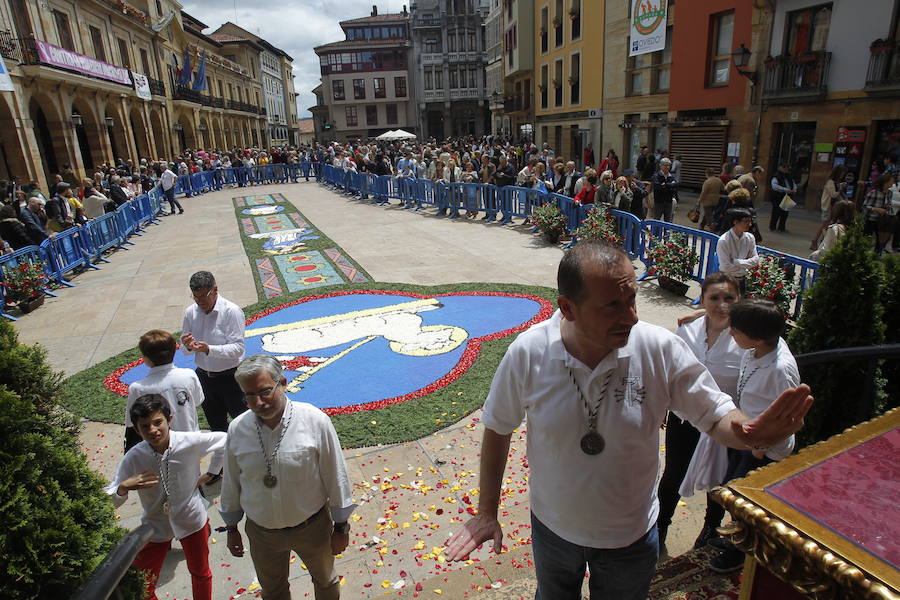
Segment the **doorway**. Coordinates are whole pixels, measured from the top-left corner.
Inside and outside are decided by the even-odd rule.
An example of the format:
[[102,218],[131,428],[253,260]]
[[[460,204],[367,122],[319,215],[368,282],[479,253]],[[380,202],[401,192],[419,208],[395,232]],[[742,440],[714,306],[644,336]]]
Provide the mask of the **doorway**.
[[805,205],[815,138],[816,122],[797,122],[795,123],[776,123],[769,168],[769,173],[775,173],[780,164],[787,165],[798,191],[793,200],[801,205]]

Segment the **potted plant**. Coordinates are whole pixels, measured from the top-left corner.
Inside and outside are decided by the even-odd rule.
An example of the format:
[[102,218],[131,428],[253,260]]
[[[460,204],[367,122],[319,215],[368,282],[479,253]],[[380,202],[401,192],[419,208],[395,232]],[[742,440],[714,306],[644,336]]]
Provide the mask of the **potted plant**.
[[555,16],[552,22],[552,23],[555,28],[559,28],[562,24],[561,20],[559,16]]
[[664,237],[655,237],[650,234],[648,242],[651,246],[647,253],[647,258],[652,262],[648,269],[648,274],[658,276],[659,286],[678,295],[685,295],[688,289],[686,282],[690,279],[693,269],[699,261],[699,256],[693,249],[688,246],[685,234],[676,232]]
[[577,7],[574,6],[569,9],[568,13],[571,19],[576,19],[579,15],[579,11]]
[[538,87],[541,92],[545,91],[547,88],[547,86],[545,84],[541,83],[542,84],[538,84]]
[[595,204],[588,212],[578,228],[575,230],[574,235],[580,240],[600,240],[613,245],[621,246],[623,243],[623,238],[618,234],[616,221],[613,215],[609,211],[606,206]]
[[530,219],[531,224],[538,228],[546,241],[552,244],[558,243],[561,236],[565,233],[568,223],[568,219],[561,211],[555,202],[548,202],[533,210]]
[[559,80],[555,79],[553,79],[552,82],[552,84],[554,88],[558,88],[561,87],[561,83]]
[[790,314],[790,303],[797,295],[798,286],[789,273],[781,264],[780,260],[776,256],[766,255],[760,257],[760,261],[748,270],[746,282],[746,291],[748,297],[770,300],[779,306],[786,315]]
[[542,26],[540,29],[539,34],[542,37],[546,37],[547,33],[547,28]]
[[568,82],[570,86],[575,86],[578,82],[578,77],[573,75],[568,77]]
[[44,300],[43,289],[48,280],[44,270],[44,263],[22,263],[15,266],[10,266],[3,268],[3,280],[0,284],[4,287],[4,294],[9,304],[17,304],[23,313],[29,313],[43,304]]

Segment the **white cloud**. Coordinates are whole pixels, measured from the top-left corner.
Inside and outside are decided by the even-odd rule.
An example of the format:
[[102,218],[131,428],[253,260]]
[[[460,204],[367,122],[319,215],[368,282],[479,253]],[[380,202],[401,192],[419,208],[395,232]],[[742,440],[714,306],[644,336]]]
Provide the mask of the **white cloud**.
[[203,33],[210,33],[228,20],[261,37],[273,45],[283,50],[293,58],[295,89],[298,94],[298,117],[310,117],[307,109],[315,104],[315,97],[311,90],[320,83],[320,72],[318,59],[313,50],[315,46],[345,39],[338,21],[367,16],[371,13],[372,6],[377,4],[379,13],[398,12],[411,1],[345,0],[340,2],[317,0],[269,0],[264,3],[259,2],[223,3],[210,0],[184,1],[184,11],[210,27]]

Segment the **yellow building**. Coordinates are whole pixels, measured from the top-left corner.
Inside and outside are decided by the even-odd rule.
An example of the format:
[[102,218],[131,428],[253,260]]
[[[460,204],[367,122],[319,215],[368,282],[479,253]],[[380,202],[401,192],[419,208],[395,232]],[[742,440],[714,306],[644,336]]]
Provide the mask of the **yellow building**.
[[548,143],[558,156],[574,160],[582,168],[582,152],[588,143],[592,144],[597,156],[601,130],[602,104],[604,76],[603,71],[605,2],[593,0],[536,0],[535,5],[535,26],[537,30],[534,57],[535,138],[538,144]]

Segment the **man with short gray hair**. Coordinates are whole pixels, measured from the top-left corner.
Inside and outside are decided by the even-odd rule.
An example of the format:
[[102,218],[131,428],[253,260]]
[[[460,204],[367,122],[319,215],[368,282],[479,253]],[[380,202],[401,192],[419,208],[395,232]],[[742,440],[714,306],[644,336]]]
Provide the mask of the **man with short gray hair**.
[[245,532],[249,540],[251,557],[265,600],[290,600],[290,553],[295,551],[311,574],[316,600],[337,600],[340,595],[339,579],[334,568],[334,556],[345,550],[349,542],[349,518],[356,506],[352,501],[350,484],[340,442],[329,417],[309,403],[291,401],[285,394],[286,379],[279,361],[270,355],[256,354],[243,360],[234,374],[250,410],[232,421],[228,430],[225,452],[224,478],[220,500],[220,512],[226,525],[228,550],[236,557],[244,556],[244,546],[238,524],[246,514]]
[[654,200],[653,209],[654,217],[660,220],[672,223],[673,204],[677,197],[678,183],[676,179],[671,173],[671,161],[667,158],[662,158],[659,162],[659,170],[655,173],[651,179],[653,188]]
[[245,347],[244,335],[245,321],[243,311],[235,304],[220,296],[213,274],[207,271],[198,271],[191,276],[189,283],[193,303],[185,309],[181,336],[182,352],[194,355],[197,366],[196,370],[205,398],[202,408],[212,431],[227,431],[229,414],[233,420],[246,410],[242,392],[233,375],[244,355]]

